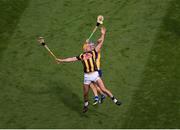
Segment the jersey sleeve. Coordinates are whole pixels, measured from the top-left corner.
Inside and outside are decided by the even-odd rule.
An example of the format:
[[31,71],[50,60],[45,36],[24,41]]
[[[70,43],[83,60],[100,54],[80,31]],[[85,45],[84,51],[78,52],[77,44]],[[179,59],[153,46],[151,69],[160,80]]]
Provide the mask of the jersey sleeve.
[[81,54],[75,57],[79,60],[82,60],[82,54]]

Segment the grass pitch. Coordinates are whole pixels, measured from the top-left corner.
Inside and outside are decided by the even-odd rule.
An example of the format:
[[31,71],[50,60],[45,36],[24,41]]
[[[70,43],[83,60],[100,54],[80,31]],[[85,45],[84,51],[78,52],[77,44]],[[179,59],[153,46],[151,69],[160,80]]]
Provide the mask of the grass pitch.
[[[86,1],[80,0],[19,0],[0,0],[0,88],[0,128],[180,128],[179,122],[180,112],[180,87],[180,70],[179,66],[180,50],[180,0],[118,0],[114,1],[108,0],[90,0]],[[117,98],[121,99],[123,105],[119,107],[113,104],[111,100],[107,99],[103,104],[96,107],[90,106],[88,113],[84,114],[81,113],[82,105],[82,87],[83,75],[81,63],[77,63],[56,65],[52,58],[48,55],[45,49],[37,45],[36,38],[43,35],[47,40],[48,46],[53,50],[55,54],[61,57],[77,56],[81,51],[82,44],[89,35],[95,24],[96,17],[100,14],[104,15],[105,19],[104,24],[107,29],[107,33],[104,46],[102,50],[102,62],[103,78],[107,87],[111,90]],[[100,35],[97,32],[93,39],[94,40]],[[93,96],[91,92],[90,99]]]

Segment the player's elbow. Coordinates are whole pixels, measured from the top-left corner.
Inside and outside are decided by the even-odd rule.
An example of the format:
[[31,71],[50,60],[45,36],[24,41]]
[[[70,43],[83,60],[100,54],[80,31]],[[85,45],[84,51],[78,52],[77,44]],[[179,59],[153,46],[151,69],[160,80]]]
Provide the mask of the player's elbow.
[[100,52],[101,48],[95,48],[96,52]]

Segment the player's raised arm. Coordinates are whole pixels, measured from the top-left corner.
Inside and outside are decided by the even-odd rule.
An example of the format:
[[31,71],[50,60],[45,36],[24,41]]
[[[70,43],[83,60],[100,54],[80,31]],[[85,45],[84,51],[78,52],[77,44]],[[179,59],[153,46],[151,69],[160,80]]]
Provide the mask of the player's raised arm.
[[58,58],[56,59],[57,63],[69,62],[73,62],[78,61],[77,57],[70,57],[72,58],[59,59]]
[[104,40],[106,32],[106,28],[105,27],[101,27],[101,36],[98,40],[97,43],[98,43],[95,49],[98,53],[101,49],[104,41]]

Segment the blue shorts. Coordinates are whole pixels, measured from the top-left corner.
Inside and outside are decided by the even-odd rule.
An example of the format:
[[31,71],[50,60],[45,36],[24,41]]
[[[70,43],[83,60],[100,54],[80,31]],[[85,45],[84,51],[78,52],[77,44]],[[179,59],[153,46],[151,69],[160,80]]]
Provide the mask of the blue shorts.
[[99,77],[102,77],[102,70],[100,70],[102,69],[98,70]]

